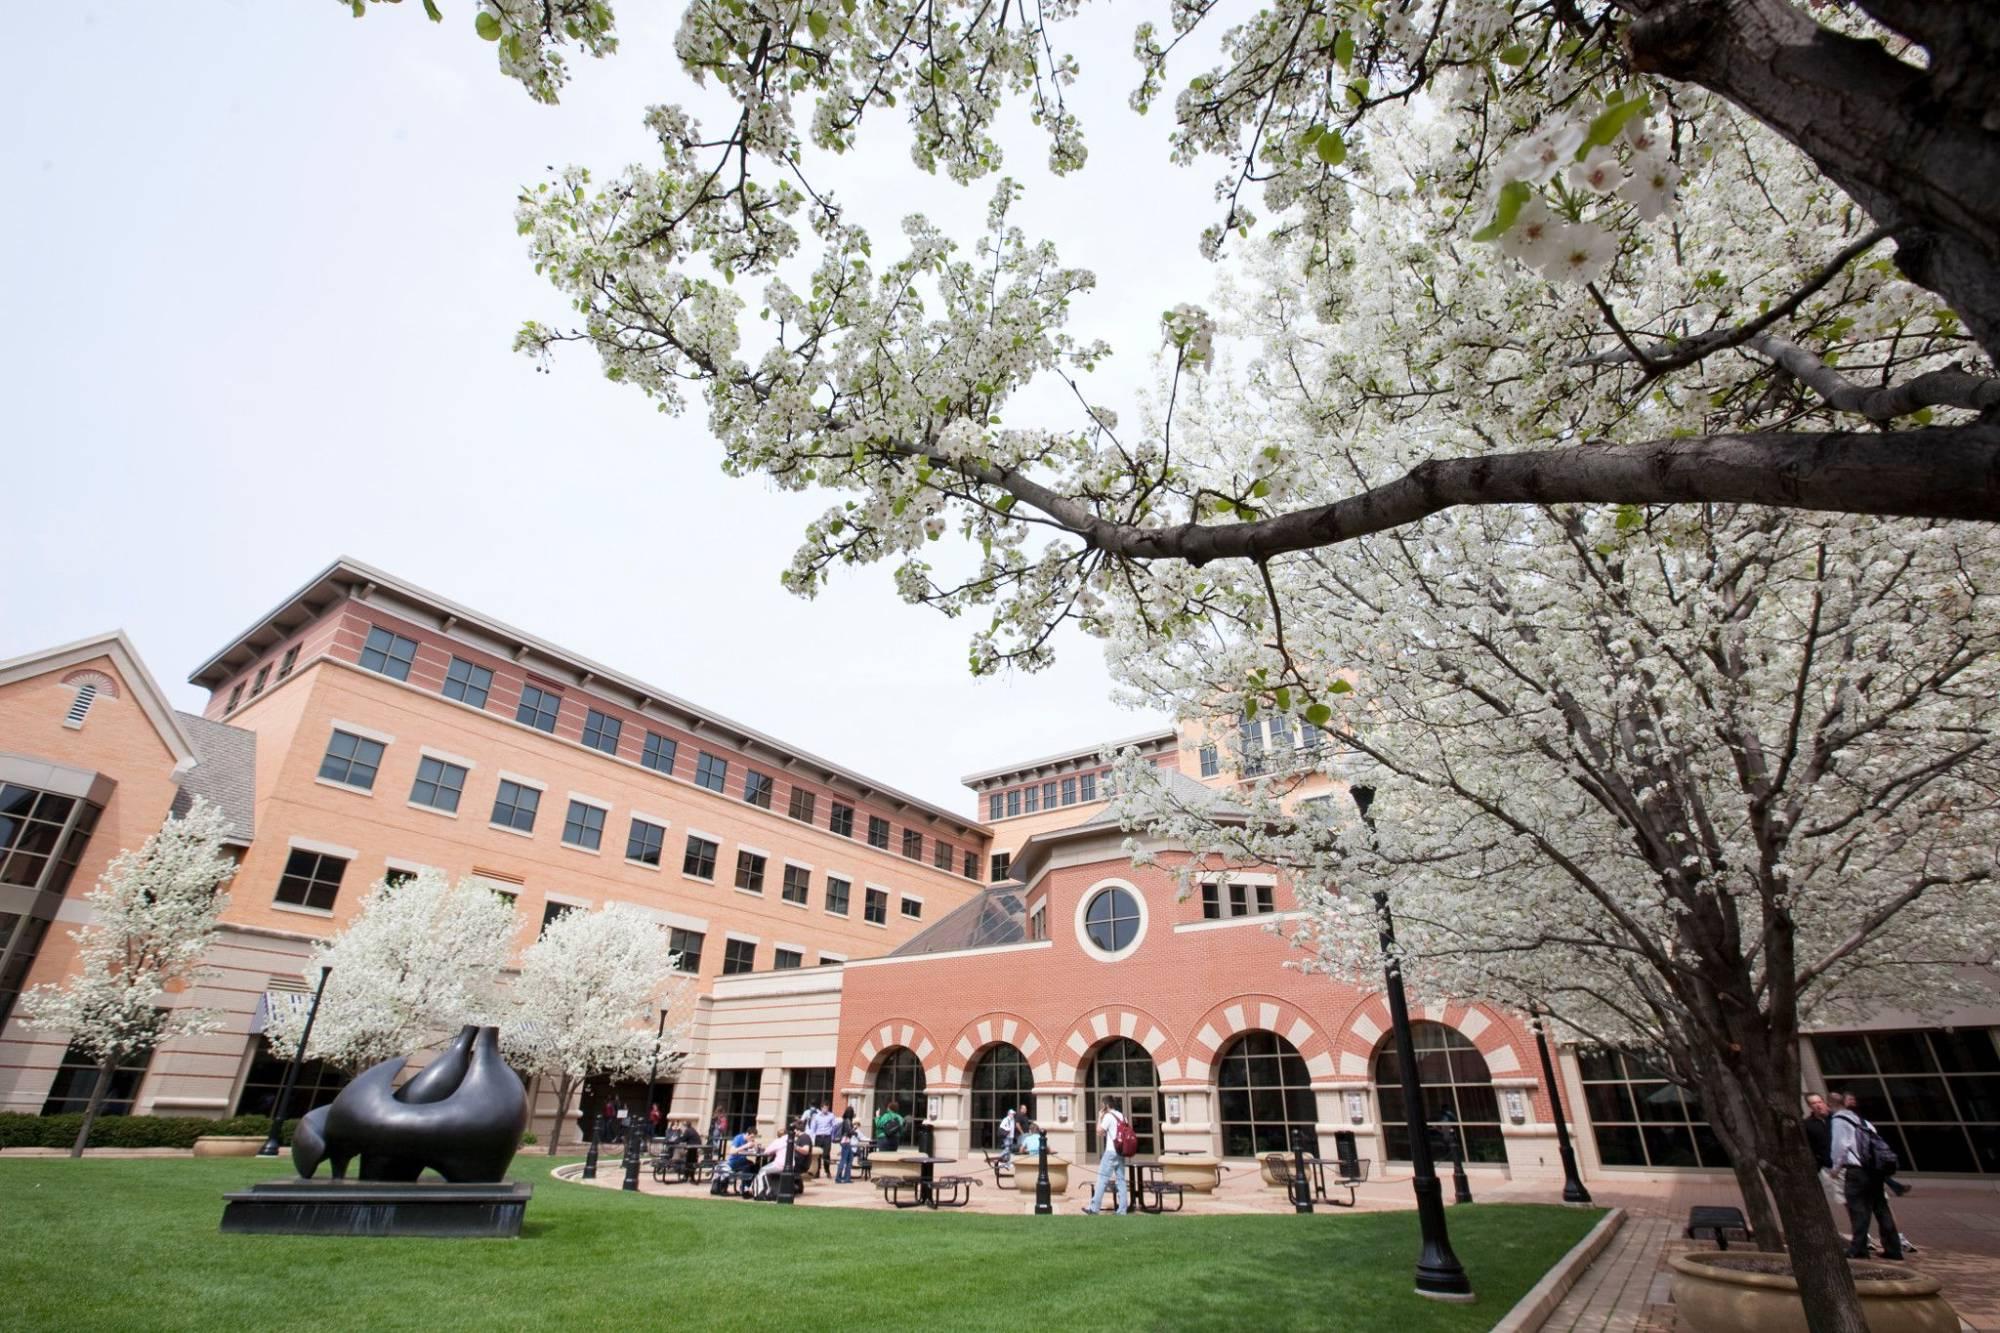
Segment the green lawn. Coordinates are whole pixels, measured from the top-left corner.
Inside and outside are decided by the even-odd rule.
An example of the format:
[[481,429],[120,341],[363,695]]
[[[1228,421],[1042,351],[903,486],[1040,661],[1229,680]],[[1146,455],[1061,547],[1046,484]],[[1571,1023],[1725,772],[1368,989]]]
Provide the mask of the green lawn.
[[548,1158],[517,1158],[514,1175],[537,1185],[520,1241],[225,1237],[218,1232],[223,1190],[276,1175],[274,1163],[255,1161],[0,1159],[0,1324],[11,1329],[226,1329],[327,1323],[337,1327],[429,1328],[664,1326],[838,1330],[885,1322],[943,1328],[1144,1328],[1487,1329],[1597,1220],[1598,1212],[1551,1206],[1473,1205],[1449,1209],[1453,1242],[1479,1293],[1467,1306],[1425,1302],[1410,1292],[1417,1233],[1414,1213],[1087,1218],[813,1209],[626,1194],[550,1181]]

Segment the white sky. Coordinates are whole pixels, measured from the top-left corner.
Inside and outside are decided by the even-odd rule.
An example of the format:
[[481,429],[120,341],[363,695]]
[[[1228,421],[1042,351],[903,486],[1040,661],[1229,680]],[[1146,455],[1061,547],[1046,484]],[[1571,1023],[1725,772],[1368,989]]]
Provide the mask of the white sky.
[[[581,64],[560,108],[533,104],[470,33],[470,0],[442,0],[445,24],[427,23],[416,0],[353,20],[332,0],[65,1],[12,14],[15,73],[0,92],[0,173],[12,203],[0,211],[0,367],[4,367],[0,531],[11,569],[0,585],[0,659],[122,625],[180,706],[201,705],[185,674],[337,554],[348,554],[952,809],[971,809],[959,774],[1150,728],[1157,720],[1113,707],[1098,645],[1072,635],[1053,671],[975,682],[964,666],[970,627],[898,600],[886,565],[841,575],[814,603],[778,588],[802,523],[832,500],[723,477],[700,403],[677,419],[600,376],[594,353],[573,351],[544,376],[508,345],[524,317],[561,321],[564,306],[532,272],[511,217],[514,194],[550,167],[581,161],[601,174],[651,156],[639,119],[649,102],[692,100],[669,45],[678,4],[622,0],[618,55]],[[1030,186],[1019,220],[1101,279],[1073,326],[1120,349],[1097,400],[1117,407],[1148,378],[1160,309],[1206,296],[1216,274],[1194,252],[1216,169],[1165,167],[1169,113],[1129,113],[1131,18],[1100,12],[1071,27],[1092,167],[1063,183],[1045,176],[1033,134],[1011,135],[1008,170]],[[901,213],[921,207],[975,238],[991,186],[960,192],[909,167],[901,125],[881,122],[880,147],[842,161],[833,187],[888,251]]]

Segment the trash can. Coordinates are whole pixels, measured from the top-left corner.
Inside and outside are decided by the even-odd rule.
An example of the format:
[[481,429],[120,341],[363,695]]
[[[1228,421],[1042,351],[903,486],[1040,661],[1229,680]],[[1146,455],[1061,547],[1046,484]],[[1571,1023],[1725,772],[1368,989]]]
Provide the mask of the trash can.
[[1359,1161],[1356,1134],[1350,1130],[1336,1130],[1334,1136],[1336,1155],[1343,1175],[1350,1176],[1357,1174]]

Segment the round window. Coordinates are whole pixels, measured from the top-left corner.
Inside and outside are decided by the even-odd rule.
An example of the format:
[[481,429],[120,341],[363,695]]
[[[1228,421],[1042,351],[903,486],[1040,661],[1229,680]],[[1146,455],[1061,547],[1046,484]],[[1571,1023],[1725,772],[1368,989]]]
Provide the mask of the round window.
[[1123,888],[1112,887],[1101,891],[1089,900],[1084,916],[1084,932],[1093,946],[1106,953],[1121,953],[1135,943],[1141,929],[1142,919],[1138,903],[1132,894]]

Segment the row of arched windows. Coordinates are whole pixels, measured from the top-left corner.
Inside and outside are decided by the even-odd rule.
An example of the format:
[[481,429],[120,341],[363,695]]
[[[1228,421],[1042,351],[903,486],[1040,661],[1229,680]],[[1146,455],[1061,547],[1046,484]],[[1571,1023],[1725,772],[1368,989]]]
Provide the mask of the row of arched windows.
[[[1245,1032],[1223,1051],[1215,1068],[1223,1156],[1238,1157],[1288,1151],[1293,1128],[1314,1131],[1317,1117],[1306,1064],[1292,1043],[1272,1032]],[[1415,1022],[1411,1028],[1431,1124],[1448,1131],[1455,1127],[1468,1162],[1504,1162],[1499,1105],[1483,1055],[1461,1033],[1440,1023]],[[1143,1045],[1121,1036],[1096,1049],[1086,1071],[1082,1116],[1088,1152],[1099,1152],[1096,1129],[1106,1098],[1117,1097],[1138,1136],[1141,1155],[1157,1154],[1161,1100],[1157,1067]],[[973,1068],[971,1083],[971,1147],[975,1150],[997,1148],[997,1125],[1009,1107],[1027,1106],[1035,1113],[1034,1080],[1027,1058],[1011,1044],[990,1046]],[[905,1116],[923,1118],[927,1081],[916,1054],[899,1046],[886,1055],[875,1073],[875,1108],[896,1104]],[[1373,1065],[1388,1158],[1408,1160],[1399,1060],[1393,1044],[1384,1044]]]

